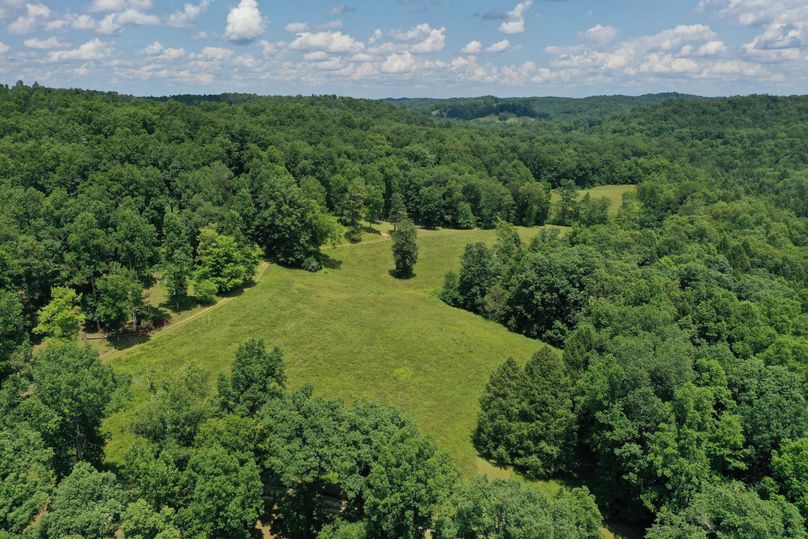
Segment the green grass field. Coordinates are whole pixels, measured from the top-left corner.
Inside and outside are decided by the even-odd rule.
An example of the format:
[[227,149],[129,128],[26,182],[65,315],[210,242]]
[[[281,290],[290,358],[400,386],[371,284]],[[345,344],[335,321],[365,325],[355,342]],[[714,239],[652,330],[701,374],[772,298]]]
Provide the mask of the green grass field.
[[[128,443],[125,426],[145,394],[146,376],[153,382],[188,362],[195,362],[211,373],[211,385],[218,373],[228,371],[238,344],[256,336],[284,350],[290,387],[313,384],[320,395],[357,399],[371,399],[394,404],[409,413],[423,430],[451,454],[467,476],[479,472],[502,473],[477,457],[469,438],[476,422],[479,395],[491,371],[510,355],[524,362],[542,343],[511,333],[499,324],[442,303],[436,296],[446,271],[455,270],[466,242],[494,240],[494,231],[419,231],[419,258],[414,279],[400,280],[391,276],[392,261],[389,238],[367,235],[364,244],[338,246],[324,250],[333,263],[319,274],[265,265],[256,285],[239,295],[153,334],[147,342],[104,356],[112,366],[132,376],[136,403],[110,419],[107,426],[113,435],[108,453],[112,461],[118,460]],[[519,229],[525,240],[535,235],[539,229]]]
[[[610,215],[616,216],[622,206],[622,197],[624,193],[631,192],[636,190],[636,185],[602,185],[580,191],[579,199],[584,197],[587,192],[593,198],[605,198],[610,201],[609,210]],[[551,203],[557,203],[561,197],[556,189],[551,192]]]
[[[389,237],[376,233],[366,233],[361,244],[324,248],[332,263],[318,274],[261,264],[255,285],[208,308],[194,307],[174,318],[172,324],[152,335],[147,341],[119,351],[107,351],[103,356],[117,371],[132,375],[134,402],[107,420],[105,427],[111,437],[106,455],[111,464],[120,462],[131,441],[127,428],[146,395],[146,382],[156,383],[186,363],[195,362],[209,372],[212,391],[217,374],[228,371],[238,344],[256,336],[284,349],[290,387],[313,384],[318,394],[347,400],[370,399],[395,405],[410,414],[421,428],[451,454],[460,469],[469,477],[481,473],[494,477],[513,477],[512,471],[499,469],[477,456],[470,438],[476,423],[479,395],[493,369],[510,356],[524,362],[543,344],[510,332],[502,326],[462,310],[451,308],[436,298],[446,272],[457,268],[465,244],[476,241],[495,242],[495,231],[421,230],[419,234],[419,259],[414,278],[402,281],[391,276],[392,261]],[[563,481],[531,481],[530,486],[551,495],[564,487]],[[518,228],[523,239],[529,241],[541,228]],[[149,296],[156,301],[162,298],[159,283]],[[616,537],[610,530],[602,529],[604,537]],[[379,228],[384,233],[390,229],[382,224]]]

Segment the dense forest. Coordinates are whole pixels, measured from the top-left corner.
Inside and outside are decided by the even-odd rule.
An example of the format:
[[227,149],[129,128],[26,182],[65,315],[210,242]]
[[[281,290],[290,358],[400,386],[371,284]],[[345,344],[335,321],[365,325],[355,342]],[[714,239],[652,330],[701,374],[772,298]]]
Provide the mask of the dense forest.
[[[808,537],[808,113],[808,98],[759,96],[707,99],[672,94],[580,100],[482,99],[392,103],[337,97],[182,96],[154,99],[17,84],[0,90],[0,537],[250,537],[264,524],[277,537],[598,538],[604,516],[634,521],[652,538]],[[287,386],[282,351],[255,339],[242,343],[212,396],[206,373],[189,368],[151,389],[152,399],[131,427],[132,446],[122,467],[105,465],[102,420],[131,401],[130,384],[77,338],[83,333],[112,334],[159,326],[167,315],[146,300],[146,289],[160,277],[172,302],[207,301],[249,285],[261,260],[315,272],[330,263],[322,245],[359,241],[366,222],[393,222],[396,276],[406,278],[417,264],[417,228],[496,228],[497,244],[469,244],[439,294],[447,304],[479,314],[548,345],[523,365],[511,359],[494,372],[483,394],[474,443],[482,456],[531,478],[567,477],[588,485],[548,496],[519,481],[462,478],[451,459],[398,410],[372,402],[343,403]],[[582,188],[609,184],[638,185],[615,210],[603,199],[579,195]],[[525,245],[513,227],[552,224]],[[467,121],[491,115],[532,121]]]

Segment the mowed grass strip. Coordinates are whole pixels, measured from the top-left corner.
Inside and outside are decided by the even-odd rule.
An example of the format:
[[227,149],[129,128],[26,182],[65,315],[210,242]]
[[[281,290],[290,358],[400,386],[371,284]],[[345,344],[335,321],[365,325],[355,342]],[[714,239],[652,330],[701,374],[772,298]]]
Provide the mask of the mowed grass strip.
[[[154,384],[191,361],[209,372],[212,392],[217,374],[228,371],[238,345],[253,337],[283,348],[290,387],[314,384],[317,394],[347,400],[370,399],[395,405],[410,414],[422,429],[449,452],[466,475],[497,471],[477,457],[470,438],[476,423],[479,396],[492,370],[510,356],[525,362],[542,343],[510,332],[501,325],[442,303],[436,294],[447,271],[457,271],[465,244],[478,241],[495,242],[495,231],[420,230],[419,235],[419,257],[415,277],[405,280],[393,278],[389,238],[379,235],[359,244],[324,249],[332,263],[318,274],[269,265],[258,283],[231,300],[177,327],[156,332],[149,341],[106,357],[114,368],[133,377],[134,402],[106,422],[112,437],[107,455],[112,462],[120,461],[130,442],[125,430],[145,397],[148,382]],[[518,229],[527,242],[540,228]]]

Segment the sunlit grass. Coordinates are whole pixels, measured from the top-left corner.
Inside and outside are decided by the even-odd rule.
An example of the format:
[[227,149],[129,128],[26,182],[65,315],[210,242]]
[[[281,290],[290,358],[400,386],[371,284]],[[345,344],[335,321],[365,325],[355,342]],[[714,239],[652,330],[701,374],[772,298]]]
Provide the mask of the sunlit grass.
[[[379,234],[366,234],[363,243],[326,248],[330,266],[317,274],[270,265],[255,286],[192,319],[154,333],[149,341],[104,357],[119,371],[132,375],[135,401],[129,409],[114,416],[107,424],[113,434],[108,457],[113,461],[120,459],[127,443],[123,430],[145,394],[146,387],[192,361],[210,373],[212,385],[217,374],[228,371],[237,345],[256,336],[284,350],[290,386],[313,384],[320,395],[354,399],[371,399],[396,405],[411,415],[422,429],[450,453],[467,476],[480,472],[479,460],[469,438],[476,422],[479,395],[491,371],[510,355],[524,362],[542,343],[507,331],[503,326],[442,303],[436,295],[448,270],[457,270],[464,244],[475,241],[494,242],[494,231],[419,231],[419,259],[413,279],[401,280],[393,277],[389,238]],[[519,229],[525,240],[532,238],[539,229]]]

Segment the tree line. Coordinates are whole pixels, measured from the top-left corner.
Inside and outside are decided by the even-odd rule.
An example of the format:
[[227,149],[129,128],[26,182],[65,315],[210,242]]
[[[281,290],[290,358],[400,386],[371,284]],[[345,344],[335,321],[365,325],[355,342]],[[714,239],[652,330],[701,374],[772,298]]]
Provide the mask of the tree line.
[[808,221],[736,182],[712,183],[672,177],[641,184],[636,193],[626,193],[619,215],[603,224],[576,223],[567,233],[547,228],[525,245],[510,223],[498,222],[496,245],[467,244],[457,273],[447,274],[441,296],[447,303],[495,319],[513,330],[561,348],[561,352],[546,347],[522,364],[510,359],[493,372],[483,395],[474,441],[481,454],[500,464],[515,466],[529,476],[543,478],[571,474],[587,478],[605,513],[632,519],[647,528],[647,537],[806,537],[808,491],[808,274]]
[[594,499],[584,487],[547,496],[516,482],[481,478],[464,482],[449,456],[420,432],[409,418],[390,406],[358,401],[347,407],[340,401],[316,397],[312,387],[287,388],[282,351],[265,347],[264,341],[250,340],[237,349],[230,374],[220,376],[213,397],[206,374],[191,364],[153,387],[143,407],[127,428],[133,440],[119,467],[103,467],[102,419],[124,403],[130,382],[99,361],[96,351],[71,342],[54,343],[35,355],[27,345],[17,347],[0,371],[0,537],[47,538],[81,537],[85,539],[116,537],[155,539],[192,537],[253,538],[260,524],[278,537],[366,538],[435,538],[518,537],[598,538],[601,516]]

